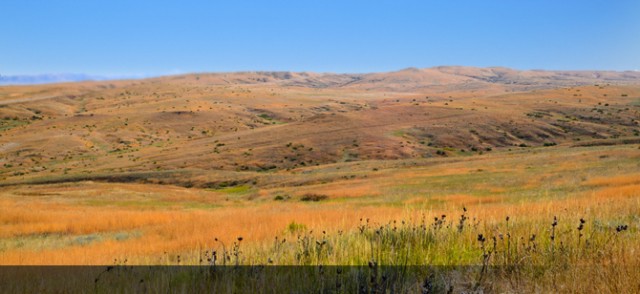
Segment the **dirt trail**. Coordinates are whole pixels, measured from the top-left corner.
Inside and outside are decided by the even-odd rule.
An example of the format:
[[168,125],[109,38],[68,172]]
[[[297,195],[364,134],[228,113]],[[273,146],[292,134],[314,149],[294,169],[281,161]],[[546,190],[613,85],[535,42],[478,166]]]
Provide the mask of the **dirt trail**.
[[14,142],[8,142],[10,143],[0,144],[0,153],[4,152],[12,148],[19,146],[19,144]]

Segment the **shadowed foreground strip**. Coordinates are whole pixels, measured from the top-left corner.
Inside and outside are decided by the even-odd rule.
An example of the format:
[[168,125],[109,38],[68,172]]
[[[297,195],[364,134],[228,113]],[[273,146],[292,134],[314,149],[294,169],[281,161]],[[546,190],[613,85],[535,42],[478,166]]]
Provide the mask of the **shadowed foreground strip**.
[[[0,276],[4,291],[13,293],[26,292],[53,293],[86,291],[100,293],[131,292],[246,293],[467,293],[471,292],[482,293],[502,292],[508,289],[518,292],[547,291],[565,292],[570,291],[564,283],[557,285],[535,285],[522,281],[523,275],[518,267],[493,267],[471,266],[446,267],[442,266],[379,266],[372,263],[368,266],[172,266],[48,267],[0,267]],[[585,280],[582,284],[595,292],[610,292],[621,289],[609,288],[599,281]],[[537,271],[544,272],[545,268],[539,267]]]

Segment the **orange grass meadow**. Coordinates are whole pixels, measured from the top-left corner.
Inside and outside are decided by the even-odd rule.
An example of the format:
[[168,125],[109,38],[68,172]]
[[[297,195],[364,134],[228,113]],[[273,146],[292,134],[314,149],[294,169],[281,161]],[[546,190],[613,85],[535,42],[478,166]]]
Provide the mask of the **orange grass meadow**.
[[[630,147],[578,149],[591,159],[569,165],[564,159],[575,154],[577,149],[565,149],[566,156],[545,153],[550,151],[526,153],[514,157],[497,154],[449,163],[444,169],[425,164],[403,169],[389,168],[380,170],[377,175],[354,181],[338,181],[306,187],[250,188],[246,191],[210,190],[146,184],[123,184],[87,182],[30,186],[5,187],[0,197],[0,265],[52,264],[101,265],[126,262],[130,264],[172,264],[180,254],[184,263],[198,264],[196,256],[202,251],[219,247],[221,241],[230,244],[240,236],[247,254],[245,262],[256,262],[264,258],[253,255],[276,237],[295,239],[295,225],[300,225],[303,230],[330,233],[354,231],[364,218],[380,224],[393,220],[413,220],[445,214],[455,217],[464,206],[469,212],[469,216],[487,228],[509,216],[514,223],[521,223],[524,231],[527,227],[543,227],[555,217],[572,224],[582,218],[614,224],[628,224],[635,228],[640,214],[640,185],[637,159],[629,160]],[[535,177],[524,167],[541,156],[555,159],[544,164],[547,172]],[[311,191],[329,197],[316,203],[300,201],[297,197]],[[352,173],[364,172],[370,168],[365,164],[353,168]],[[495,171],[478,179],[481,168]],[[501,171],[508,168],[511,175],[505,178]],[[290,198],[274,200],[275,195],[285,195]],[[599,154],[610,154],[604,161]],[[485,164],[491,159],[491,166]]]

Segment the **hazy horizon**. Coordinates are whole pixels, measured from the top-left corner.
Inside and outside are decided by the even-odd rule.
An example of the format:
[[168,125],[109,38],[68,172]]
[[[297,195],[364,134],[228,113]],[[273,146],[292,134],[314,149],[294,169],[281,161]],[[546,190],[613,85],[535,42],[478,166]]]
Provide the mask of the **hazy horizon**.
[[439,65],[430,67],[407,67],[388,71],[362,72],[330,72],[298,71],[276,70],[277,71],[264,70],[219,71],[181,72],[161,74],[110,75],[96,75],[81,73],[49,73],[31,74],[13,75],[0,73],[0,86],[21,85],[33,85],[57,83],[79,82],[86,81],[106,81],[115,80],[144,79],[178,75],[201,74],[245,73],[249,73],[254,72],[258,73],[263,72],[304,72],[326,74],[363,74],[392,72],[406,70],[413,68],[422,69],[426,69],[444,67],[492,68],[506,68],[518,71],[547,71],[554,72],[571,71],[618,72],[636,72],[639,70],[550,70],[538,68],[530,69],[520,69],[501,66],[495,66],[479,67],[459,65]]

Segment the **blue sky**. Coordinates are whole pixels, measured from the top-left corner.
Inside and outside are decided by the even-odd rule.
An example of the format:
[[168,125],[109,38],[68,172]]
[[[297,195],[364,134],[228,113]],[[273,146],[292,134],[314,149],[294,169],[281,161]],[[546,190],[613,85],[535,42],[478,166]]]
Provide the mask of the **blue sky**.
[[210,72],[256,70],[277,70],[335,72],[364,72],[396,70],[407,67],[428,67],[442,65],[489,66],[503,66],[521,69],[633,70],[640,69],[640,1],[510,0],[370,1],[222,1],[46,0],[3,0],[0,4],[0,74],[81,73],[103,75],[154,75],[193,72]]

